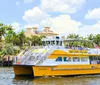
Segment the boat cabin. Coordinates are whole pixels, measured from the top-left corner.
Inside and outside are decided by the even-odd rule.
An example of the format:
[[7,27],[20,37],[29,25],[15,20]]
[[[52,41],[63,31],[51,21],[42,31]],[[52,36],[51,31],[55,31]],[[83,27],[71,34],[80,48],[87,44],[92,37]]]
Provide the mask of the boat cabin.
[[[68,64],[73,65],[78,64],[76,65],[83,64],[100,64],[100,56],[97,55],[97,53],[94,48],[89,48],[81,46],[75,46],[77,47],[69,45],[69,42],[88,42],[92,43],[93,46],[94,44],[92,41],[86,40],[70,39],[63,39],[59,37],[55,37],[53,38],[46,38],[42,40],[43,45],[46,46],[53,46],[54,50],[55,48],[55,53],[52,53],[51,56],[49,56],[50,59],[55,58],[52,56],[56,56],[55,60],[54,61],[53,63],[60,64]],[[66,53],[65,55],[63,52],[64,50]],[[100,49],[96,50],[99,51],[100,51]],[[67,42],[67,46],[66,44]],[[56,55],[55,54],[56,52]]]

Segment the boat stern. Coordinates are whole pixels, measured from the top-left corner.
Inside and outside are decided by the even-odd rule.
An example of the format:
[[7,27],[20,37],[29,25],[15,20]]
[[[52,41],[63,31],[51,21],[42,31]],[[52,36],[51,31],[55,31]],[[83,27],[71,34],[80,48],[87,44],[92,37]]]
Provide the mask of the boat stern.
[[26,75],[34,76],[34,75],[33,71],[32,66],[28,66],[24,65],[26,66],[22,65],[14,65],[13,67],[15,75],[17,76]]

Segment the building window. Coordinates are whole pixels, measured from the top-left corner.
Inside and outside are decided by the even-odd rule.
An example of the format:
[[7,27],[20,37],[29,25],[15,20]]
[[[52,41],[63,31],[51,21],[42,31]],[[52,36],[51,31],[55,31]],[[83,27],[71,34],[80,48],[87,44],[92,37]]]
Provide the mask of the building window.
[[75,62],[79,62],[80,60],[80,58],[78,57],[73,57],[73,61]]
[[55,60],[58,61],[62,61],[62,57],[59,57]]
[[82,62],[86,62],[87,61],[87,57],[82,57],[81,60]]
[[64,57],[64,61],[71,61],[71,58],[69,57]]

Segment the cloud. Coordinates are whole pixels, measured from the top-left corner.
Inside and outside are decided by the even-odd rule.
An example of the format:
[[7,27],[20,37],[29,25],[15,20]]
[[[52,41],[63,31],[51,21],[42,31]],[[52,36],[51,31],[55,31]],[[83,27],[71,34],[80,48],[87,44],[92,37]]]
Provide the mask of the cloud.
[[85,19],[100,19],[100,8],[96,8],[92,10],[90,10],[88,11],[85,16]]
[[37,7],[33,7],[35,8],[25,11],[25,13],[23,17],[23,21],[24,20],[29,24],[37,23],[43,19],[45,19],[50,16],[50,15],[44,12],[40,9]]
[[15,32],[18,32],[22,30],[22,29],[20,24],[16,22],[14,22],[10,25],[13,26]]
[[33,0],[24,0],[24,3],[28,4],[26,3],[31,3],[35,1]]
[[55,29],[52,29],[59,33],[66,33],[64,32],[69,33],[73,33],[77,32],[80,26],[81,26],[81,22],[78,22],[72,19],[71,19],[70,15],[65,14],[67,15],[61,15],[54,17],[51,16],[47,13],[42,10],[38,7],[33,7],[35,8],[25,11],[23,18],[23,20],[25,20],[28,24],[24,26],[25,28],[29,26],[30,28],[32,25],[32,28],[35,24],[36,27],[40,27],[38,26],[42,27],[49,26]]
[[77,33],[80,26],[82,25],[81,22],[78,22],[74,20],[73,21],[69,15],[59,15],[59,16],[52,18],[50,18],[46,20],[42,20],[40,23],[40,25],[45,26],[47,25],[48,27],[48,25],[52,27],[52,29],[53,27],[55,31],[59,33]]
[[[61,0],[54,0],[52,3],[52,0],[41,0],[41,4],[37,7],[35,7],[32,9],[25,11],[23,18],[23,20],[27,22],[27,25],[24,26],[24,28],[31,27],[35,26],[38,27],[42,28],[46,26],[50,26],[54,31],[60,33],[60,34],[65,33],[67,34],[72,33],[76,33],[84,36],[85,35],[92,34],[90,33],[96,34],[100,32],[100,21],[99,21],[96,23],[92,25],[85,25],[80,22],[77,21],[72,19],[70,15],[64,13],[74,13],[78,10],[80,9],[81,5],[83,5],[85,2],[85,0],[78,0],[80,1],[74,0],[65,0],[59,1]],[[100,14],[99,10],[100,10],[99,8],[96,8],[92,10],[89,10],[87,14],[85,16],[86,19],[100,19],[100,18],[98,18]],[[54,17],[55,16],[52,16],[52,13],[51,14],[47,14],[51,12],[61,12],[62,13],[58,13],[61,14]]]
[[81,22],[78,22],[72,19],[71,19],[70,15],[65,14],[67,15],[61,15],[54,17],[51,16],[39,8],[37,7],[33,7],[35,8],[25,11],[25,13],[23,17],[23,21],[24,19],[28,24],[24,26],[25,28],[29,26],[29,27],[33,27],[35,24],[36,27],[40,27],[38,26],[42,27],[49,26],[53,28],[53,30],[54,30],[59,33],[74,33],[78,32],[79,27],[81,26]]
[[50,0],[41,0],[41,2],[40,6],[43,10],[51,12],[55,12],[66,13],[74,13],[81,8],[81,7],[85,2],[85,0],[77,0],[79,1],[75,0],[61,0],[63,1],[59,0],[52,0],[54,1]]
[[20,3],[21,2],[16,2],[16,6],[18,6]]
[[100,21],[98,21],[98,22],[92,25],[84,25],[80,28],[78,32],[80,35],[84,35],[95,34],[100,34]]
[[35,27],[39,28],[39,24],[28,24],[24,26],[24,28],[28,28]]

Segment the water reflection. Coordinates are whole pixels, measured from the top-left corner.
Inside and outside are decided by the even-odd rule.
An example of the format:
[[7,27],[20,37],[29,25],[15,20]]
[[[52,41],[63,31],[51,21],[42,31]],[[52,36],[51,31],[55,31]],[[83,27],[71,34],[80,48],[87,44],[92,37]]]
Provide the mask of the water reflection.
[[15,79],[18,84],[19,81],[19,84],[24,85],[100,85],[100,75],[87,75],[85,76],[68,77],[48,77],[44,78],[46,77],[37,78],[23,77],[19,76],[21,77],[16,77]]
[[36,78],[25,76],[24,77],[20,76],[14,76],[13,70],[12,67],[8,68],[10,67],[3,68],[5,67],[0,67],[0,85],[100,85],[100,75],[88,75],[82,76],[68,77],[44,77]]

